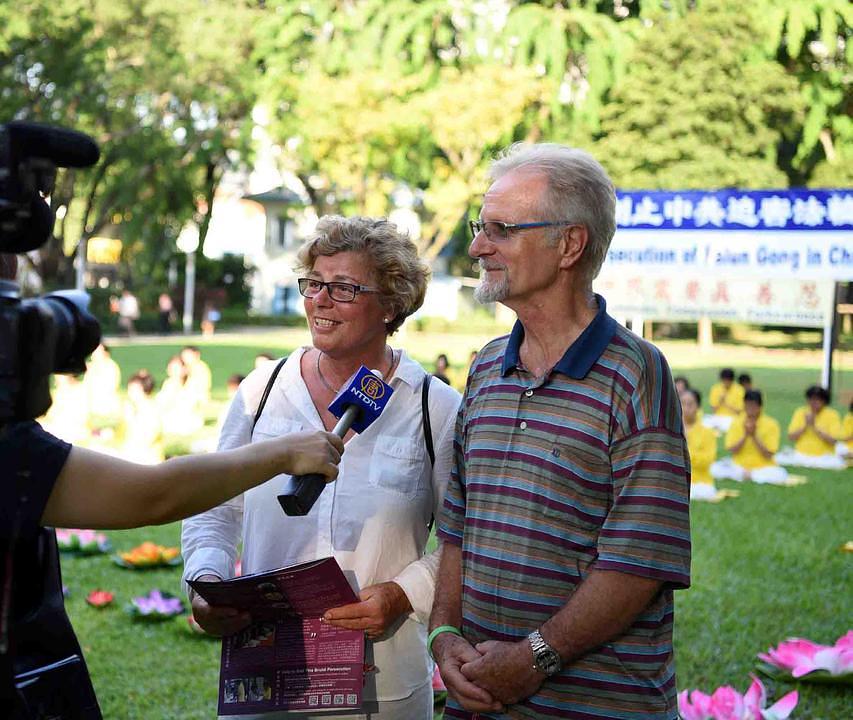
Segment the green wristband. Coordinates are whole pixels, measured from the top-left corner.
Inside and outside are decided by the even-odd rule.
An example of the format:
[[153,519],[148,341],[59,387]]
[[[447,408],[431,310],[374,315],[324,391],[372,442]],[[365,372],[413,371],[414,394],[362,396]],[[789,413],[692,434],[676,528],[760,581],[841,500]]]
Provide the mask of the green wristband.
[[427,648],[429,656],[434,659],[432,652],[432,646],[435,639],[441,633],[449,632],[462,638],[462,634],[460,630],[454,626],[448,625],[441,625],[432,630],[429,634],[427,644]]

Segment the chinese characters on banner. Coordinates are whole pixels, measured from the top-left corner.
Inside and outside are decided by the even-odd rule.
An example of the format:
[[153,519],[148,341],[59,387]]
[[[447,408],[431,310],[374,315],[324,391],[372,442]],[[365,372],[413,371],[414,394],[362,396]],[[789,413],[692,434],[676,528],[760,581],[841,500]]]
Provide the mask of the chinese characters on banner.
[[664,191],[617,192],[617,230],[594,288],[608,300],[608,310],[617,315],[640,316],[653,320],[694,321],[704,317],[719,321],[734,321],[824,328],[831,318],[834,282],[853,281],[853,191],[846,189],[832,190],[788,189],[756,191],[733,190],[668,192]]
[[833,300],[833,283],[828,281],[802,280],[726,278],[719,276],[683,276],[678,274],[667,277],[652,276],[638,272],[627,276],[622,272],[611,272],[602,273],[593,283],[595,291],[606,297],[608,311],[611,315],[631,316],[640,315],[650,320],[695,321],[704,316],[716,321],[742,322],[810,327],[823,327],[829,319]]
[[776,230],[853,230],[853,192],[846,190],[785,189],[781,190],[748,191],[738,190],[665,192],[661,191],[637,192],[619,192],[616,211],[618,228],[630,229],[669,229]]
[[669,277],[674,274],[717,275],[725,277],[799,279],[853,281],[853,192],[845,190],[803,190],[747,191],[729,190],[712,192],[626,192],[617,194],[617,231],[605,261],[605,270],[640,271]]

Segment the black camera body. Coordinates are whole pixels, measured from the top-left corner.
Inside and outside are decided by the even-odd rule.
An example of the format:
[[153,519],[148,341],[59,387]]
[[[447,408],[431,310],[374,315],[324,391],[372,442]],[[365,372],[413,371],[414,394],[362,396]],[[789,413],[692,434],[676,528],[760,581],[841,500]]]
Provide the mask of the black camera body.
[[[99,323],[88,311],[88,295],[81,291],[59,291],[41,298],[22,300],[16,282],[0,279],[0,423],[32,419],[44,414],[50,406],[49,377],[51,373],[82,373],[85,369],[85,359],[100,342],[101,334]],[[54,216],[44,198],[52,192],[57,167],[87,167],[98,161],[99,151],[93,140],[82,133],[34,123],[13,122],[0,126],[0,253],[21,253],[36,249],[47,241],[52,231]]]
[[81,373],[85,371],[85,359],[100,342],[101,335],[99,323],[87,310],[89,299],[85,292],[73,290],[58,291],[41,298],[22,300],[15,282],[0,280],[0,422],[31,419],[42,416],[50,406],[49,377],[51,373]]

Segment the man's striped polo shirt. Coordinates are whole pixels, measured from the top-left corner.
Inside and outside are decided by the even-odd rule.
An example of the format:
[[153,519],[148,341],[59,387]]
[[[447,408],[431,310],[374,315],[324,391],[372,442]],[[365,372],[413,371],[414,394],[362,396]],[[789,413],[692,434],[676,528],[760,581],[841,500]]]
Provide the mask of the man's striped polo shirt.
[[[664,581],[661,593],[624,634],[586,654],[543,683],[538,693],[507,709],[506,714],[480,717],[543,718],[677,718],[672,640],[674,588],[688,587],[690,562],[689,502],[689,457],[682,429],[680,409],[668,365],[658,349],[624,329],[606,313],[604,298],[596,296],[599,308],[595,318],[546,378],[535,378],[519,364],[519,349],[525,332],[518,322],[509,335],[490,342],[480,353],[472,369],[457,420],[454,467],[438,528],[443,541],[463,546],[463,633],[470,642],[521,640],[563,607],[594,564],[597,569],[618,571]],[[470,717],[451,700],[445,717]]]

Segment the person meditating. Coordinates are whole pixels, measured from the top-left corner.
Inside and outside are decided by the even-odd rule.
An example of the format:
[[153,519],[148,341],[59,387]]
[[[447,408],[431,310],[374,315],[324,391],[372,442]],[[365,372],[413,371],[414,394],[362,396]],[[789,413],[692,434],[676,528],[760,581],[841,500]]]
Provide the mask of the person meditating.
[[717,440],[715,432],[701,423],[700,416],[701,396],[699,392],[692,388],[688,388],[679,394],[682,410],[682,417],[691,463],[691,477],[690,500],[716,500],[717,493],[713,478],[710,472],[710,468],[717,455]]
[[725,438],[725,448],[732,455],[711,465],[711,474],[716,479],[729,479],[742,482],[748,480],[764,484],[783,484],[788,476],[787,471],[778,465],[775,459],[775,454],[779,448],[781,430],[777,421],[763,412],[763,396],[759,390],[748,390],[744,398],[744,414],[734,420]]
[[844,459],[838,456],[834,450],[841,433],[841,420],[837,411],[829,406],[830,396],[826,389],[816,384],[808,388],[805,393],[807,404],[795,410],[788,428],[788,439],[794,443],[794,449],[787,448],[778,454],[776,459],[780,464],[793,465],[826,469],[843,469],[846,465]]
[[734,382],[735,374],[733,368],[723,368],[719,374],[719,382],[712,386],[709,393],[709,402],[711,406],[711,414],[704,417],[702,421],[706,426],[722,432],[728,431],[735,417],[741,414],[743,410],[744,395],[745,391],[742,385]]

